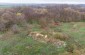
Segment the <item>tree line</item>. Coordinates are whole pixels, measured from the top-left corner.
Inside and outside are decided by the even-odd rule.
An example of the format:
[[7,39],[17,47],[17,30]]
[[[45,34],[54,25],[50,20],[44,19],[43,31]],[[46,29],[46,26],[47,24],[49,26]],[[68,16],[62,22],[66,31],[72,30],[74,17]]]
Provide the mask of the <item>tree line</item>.
[[35,22],[43,26],[47,26],[47,25],[59,22],[73,22],[84,21],[85,19],[85,7],[84,7],[77,5],[68,5],[60,4],[62,5],[56,4],[58,5],[48,5],[34,6],[36,5],[32,6],[20,6],[8,8],[0,8],[0,30],[3,30],[5,27],[7,29],[8,28],[15,24],[19,24],[22,25],[28,23],[26,22],[30,23],[34,23]]

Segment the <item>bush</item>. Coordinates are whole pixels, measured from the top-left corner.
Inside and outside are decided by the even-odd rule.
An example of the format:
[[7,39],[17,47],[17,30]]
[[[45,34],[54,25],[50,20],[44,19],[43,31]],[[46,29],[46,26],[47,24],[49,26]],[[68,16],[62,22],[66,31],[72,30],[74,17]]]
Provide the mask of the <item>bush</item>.
[[73,53],[74,49],[74,45],[73,44],[69,44],[69,42],[66,47],[66,51],[72,53]]
[[45,28],[49,26],[48,25],[46,19],[42,18],[39,20],[39,24],[41,25],[41,28]]
[[4,23],[0,23],[0,31],[4,31],[5,29],[5,24]]
[[17,33],[21,32],[20,31],[19,27],[15,24],[15,26],[14,24],[11,28],[11,31],[16,34]]
[[62,40],[68,40],[69,36],[68,38],[68,35],[58,32],[56,32],[53,36],[54,38]]
[[24,14],[20,13],[16,13],[16,20],[17,22],[15,23],[20,24],[22,25],[26,23],[25,16]]

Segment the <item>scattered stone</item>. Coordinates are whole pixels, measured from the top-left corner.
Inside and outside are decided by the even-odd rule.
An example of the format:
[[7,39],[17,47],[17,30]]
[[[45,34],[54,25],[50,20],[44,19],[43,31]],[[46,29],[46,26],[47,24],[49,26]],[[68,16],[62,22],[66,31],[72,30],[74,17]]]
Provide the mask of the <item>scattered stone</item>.
[[66,42],[62,41],[57,41],[59,42],[54,43],[57,47],[58,48],[66,47],[67,43],[66,45]]
[[46,38],[49,36],[45,35],[45,39]]

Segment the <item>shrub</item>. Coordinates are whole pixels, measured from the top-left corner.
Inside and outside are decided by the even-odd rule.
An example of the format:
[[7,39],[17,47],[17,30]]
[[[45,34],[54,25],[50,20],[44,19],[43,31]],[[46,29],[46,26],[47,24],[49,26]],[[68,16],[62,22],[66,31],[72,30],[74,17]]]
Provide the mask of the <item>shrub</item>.
[[68,35],[58,32],[56,32],[53,36],[54,38],[62,40],[68,40],[69,36],[68,38]]
[[67,44],[66,49],[67,52],[73,53],[74,49],[74,45],[72,44]]
[[14,24],[11,28],[11,31],[16,34],[17,33],[21,32],[20,31],[19,27],[15,24],[15,26]]
[[15,20],[16,24],[21,25],[22,25],[22,26],[26,24],[25,15],[21,13],[17,13],[16,15],[16,19]]
[[0,31],[4,31],[5,29],[5,24],[4,23],[0,23]]
[[45,28],[49,26],[48,25],[46,19],[42,18],[40,18],[39,23],[41,26],[41,28]]

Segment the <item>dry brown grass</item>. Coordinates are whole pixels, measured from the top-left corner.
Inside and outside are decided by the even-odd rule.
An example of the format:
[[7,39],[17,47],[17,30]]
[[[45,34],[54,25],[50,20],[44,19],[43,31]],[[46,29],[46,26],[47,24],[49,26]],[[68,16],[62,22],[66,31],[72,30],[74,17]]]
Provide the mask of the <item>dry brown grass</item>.
[[38,33],[40,32],[32,32],[27,36],[31,36],[34,40],[40,41],[38,42],[49,43],[53,45],[58,47],[58,48],[62,47],[66,47],[66,45],[67,45],[65,41],[61,41],[60,39],[56,39],[52,37],[47,36],[49,35]]
[[14,35],[12,31],[7,31],[5,34],[4,33],[0,39],[1,40],[5,40],[9,39]]
[[69,36],[65,34],[58,32],[54,32],[53,38],[54,37],[56,39],[64,40],[68,40],[69,38]]

